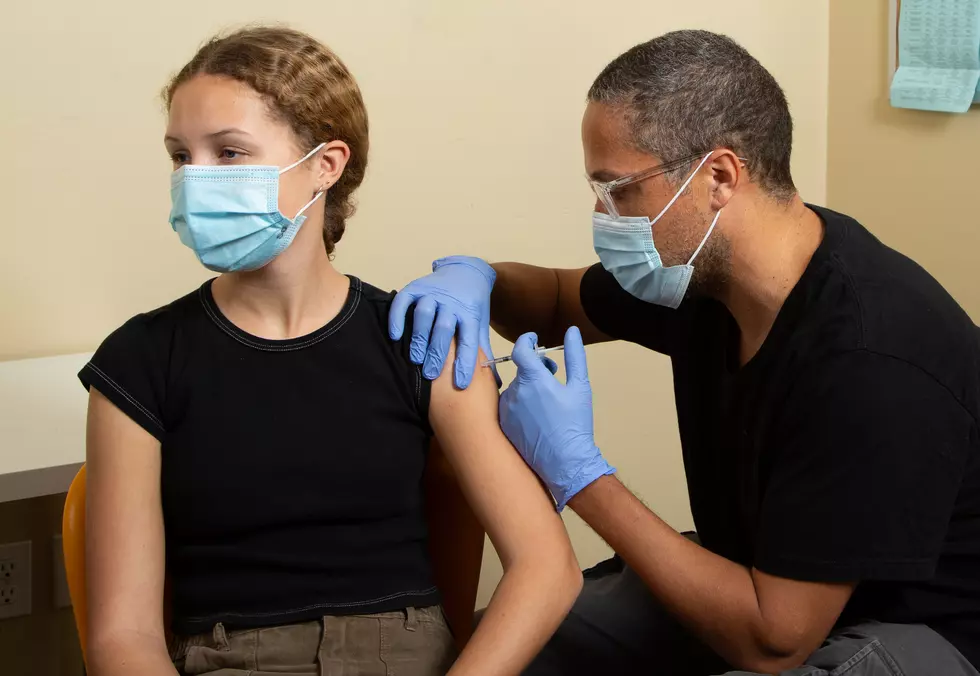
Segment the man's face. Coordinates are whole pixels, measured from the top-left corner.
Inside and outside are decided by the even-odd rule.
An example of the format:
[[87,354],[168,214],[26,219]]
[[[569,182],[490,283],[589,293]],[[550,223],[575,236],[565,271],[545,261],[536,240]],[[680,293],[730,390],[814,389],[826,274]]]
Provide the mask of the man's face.
[[[608,181],[679,159],[675,157],[659,158],[635,148],[624,112],[619,108],[590,101],[583,116],[582,133],[586,172],[593,180]],[[679,198],[653,227],[654,243],[665,266],[686,264],[695,251],[709,228],[714,215],[709,208],[711,171],[706,164],[695,176],[686,192]],[[621,216],[644,216],[654,219],[674,196],[683,180],[671,183],[666,175],[657,175],[613,191],[612,197]],[[697,286],[698,278],[707,281],[704,273],[710,272],[714,249],[723,243],[717,231],[711,237],[695,263],[695,278],[691,286]],[[692,162],[690,168],[683,169],[684,178],[697,167],[697,160]],[[604,212],[605,208],[597,198],[595,209]]]

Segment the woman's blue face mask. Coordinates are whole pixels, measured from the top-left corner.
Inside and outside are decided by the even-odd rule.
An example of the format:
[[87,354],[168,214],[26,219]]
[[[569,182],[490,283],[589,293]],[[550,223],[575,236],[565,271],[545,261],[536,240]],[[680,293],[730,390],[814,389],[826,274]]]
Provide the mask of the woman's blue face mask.
[[173,172],[171,179],[172,206],[169,221],[182,243],[192,249],[205,267],[216,272],[253,271],[268,264],[291,244],[306,218],[303,213],[325,193],[320,191],[290,219],[281,213],[278,206],[280,176],[304,162],[325,146],[321,143],[301,159],[282,169],[276,166],[250,165],[221,166],[185,165]]

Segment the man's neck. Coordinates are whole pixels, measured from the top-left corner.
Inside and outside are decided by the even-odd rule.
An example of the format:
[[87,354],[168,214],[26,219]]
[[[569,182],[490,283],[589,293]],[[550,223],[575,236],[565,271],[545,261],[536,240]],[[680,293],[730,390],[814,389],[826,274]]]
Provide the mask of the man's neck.
[[720,299],[731,312],[740,328],[740,361],[743,365],[755,355],[765,340],[784,302],[801,277],[823,237],[823,225],[819,217],[796,195],[789,204],[781,204],[766,200],[757,200],[739,213],[740,222],[727,233],[732,245],[731,276]]

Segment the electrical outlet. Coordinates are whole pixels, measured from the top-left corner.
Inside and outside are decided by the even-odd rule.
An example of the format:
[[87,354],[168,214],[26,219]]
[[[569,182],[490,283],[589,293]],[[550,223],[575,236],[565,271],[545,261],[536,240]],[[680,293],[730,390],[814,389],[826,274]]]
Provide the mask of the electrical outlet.
[[25,541],[0,545],[0,619],[29,615],[31,611],[31,541]]

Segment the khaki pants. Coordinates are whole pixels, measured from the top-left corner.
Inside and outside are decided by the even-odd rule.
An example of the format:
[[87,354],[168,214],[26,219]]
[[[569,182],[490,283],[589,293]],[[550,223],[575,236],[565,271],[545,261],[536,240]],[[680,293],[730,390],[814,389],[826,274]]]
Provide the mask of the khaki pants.
[[428,607],[369,615],[327,616],[319,620],[285,626],[229,631],[219,622],[210,633],[187,637],[176,637],[171,644],[171,656],[181,676],[293,676],[306,675],[329,676],[440,676],[446,673],[456,657],[454,641],[440,607]]

